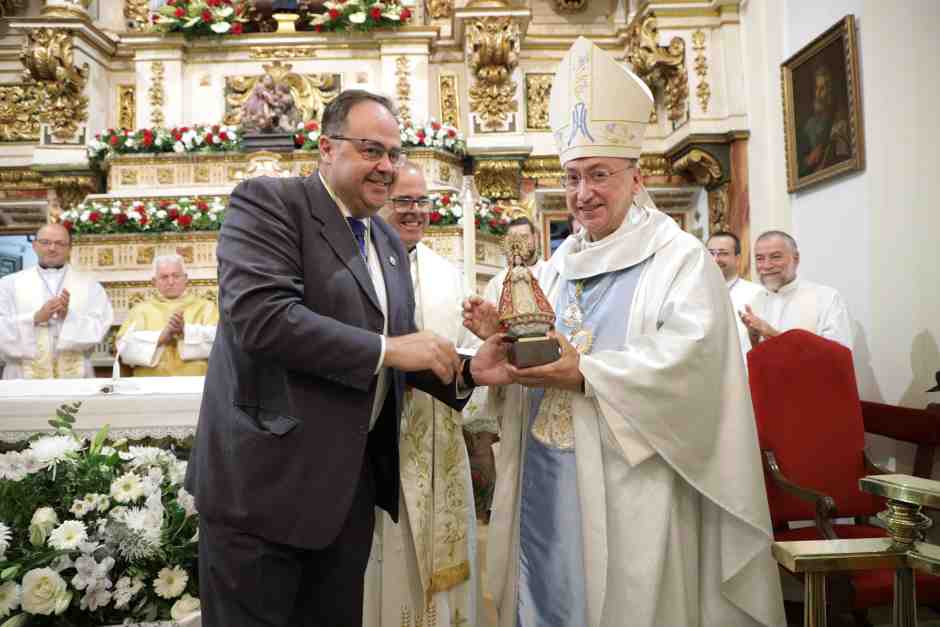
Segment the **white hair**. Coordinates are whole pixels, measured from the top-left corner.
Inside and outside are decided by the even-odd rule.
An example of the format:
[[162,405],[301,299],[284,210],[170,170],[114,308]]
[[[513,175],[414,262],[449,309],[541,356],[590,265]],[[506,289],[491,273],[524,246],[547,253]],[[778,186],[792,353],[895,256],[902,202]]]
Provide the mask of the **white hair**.
[[174,264],[178,264],[184,274],[186,273],[185,263],[183,258],[180,254],[172,253],[174,254],[158,255],[153,261],[152,272],[153,270],[153,277],[157,275],[159,266],[161,265],[173,263]]

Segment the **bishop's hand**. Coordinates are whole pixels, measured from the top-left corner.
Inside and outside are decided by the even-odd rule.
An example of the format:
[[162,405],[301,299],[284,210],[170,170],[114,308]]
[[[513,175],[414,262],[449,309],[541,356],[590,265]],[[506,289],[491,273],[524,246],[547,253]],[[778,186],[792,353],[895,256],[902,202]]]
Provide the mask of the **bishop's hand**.
[[530,387],[539,388],[555,388],[578,392],[582,391],[584,384],[584,378],[580,370],[580,354],[564,335],[551,331],[547,335],[556,339],[561,349],[561,355],[558,360],[544,365],[520,369],[513,366],[508,366],[514,382]]

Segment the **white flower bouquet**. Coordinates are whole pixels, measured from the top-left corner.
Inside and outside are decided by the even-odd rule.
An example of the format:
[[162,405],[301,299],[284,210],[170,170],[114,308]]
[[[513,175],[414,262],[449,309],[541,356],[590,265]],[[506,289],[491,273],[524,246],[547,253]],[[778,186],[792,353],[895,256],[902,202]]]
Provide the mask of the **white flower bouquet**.
[[182,486],[186,465],[169,452],[158,448],[130,446],[125,442],[106,443],[107,426],[89,443],[72,430],[78,403],[61,407],[50,424],[56,428],[56,434],[38,436],[23,450],[0,454],[0,618],[2,627],[37,625],[86,626],[164,620],[179,621],[199,610],[197,558],[198,519],[192,498]]
[[415,125],[409,122],[400,125],[400,134],[402,145],[406,147],[429,147],[442,149],[463,157],[466,151],[466,142],[464,136],[454,126],[431,119],[422,126]]

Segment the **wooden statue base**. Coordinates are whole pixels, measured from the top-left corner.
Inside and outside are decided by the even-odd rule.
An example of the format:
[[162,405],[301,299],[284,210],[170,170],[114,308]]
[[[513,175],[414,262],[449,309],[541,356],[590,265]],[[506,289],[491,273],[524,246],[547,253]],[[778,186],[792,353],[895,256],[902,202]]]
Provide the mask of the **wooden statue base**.
[[557,339],[542,336],[520,338],[510,345],[508,355],[510,363],[518,368],[525,368],[547,364],[558,360],[561,355],[561,350]]

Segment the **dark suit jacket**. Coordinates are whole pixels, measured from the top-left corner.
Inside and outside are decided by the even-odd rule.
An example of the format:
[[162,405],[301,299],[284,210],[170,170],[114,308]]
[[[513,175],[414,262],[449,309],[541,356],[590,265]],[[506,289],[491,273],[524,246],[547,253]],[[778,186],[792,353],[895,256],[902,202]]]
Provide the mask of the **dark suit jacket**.
[[[185,484],[194,495],[202,517],[284,544],[315,549],[329,545],[342,527],[359,481],[364,455],[369,454],[376,481],[376,502],[397,520],[399,496],[398,430],[406,375],[390,370],[390,387],[382,413],[370,436],[368,429],[376,387],[383,318],[369,273],[348,225],[317,174],[304,178],[254,178],[241,183],[233,192],[218,242],[220,322],[210,359],[192,459]],[[382,264],[388,303],[388,336],[414,333],[414,298],[408,256],[395,231],[379,218],[372,218],[372,240]],[[408,376],[407,381],[460,410],[466,400],[456,400],[454,386],[445,386],[429,372]]]

